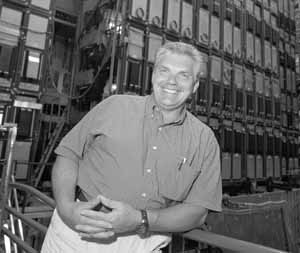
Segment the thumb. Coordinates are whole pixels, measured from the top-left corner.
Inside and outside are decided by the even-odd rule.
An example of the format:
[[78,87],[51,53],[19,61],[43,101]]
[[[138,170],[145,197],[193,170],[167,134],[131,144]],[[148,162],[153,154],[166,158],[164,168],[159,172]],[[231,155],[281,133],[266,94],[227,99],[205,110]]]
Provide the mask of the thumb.
[[96,196],[99,197],[103,205],[111,209],[115,209],[119,207],[120,206],[120,202],[118,201],[113,200],[103,196],[104,195],[100,195]]

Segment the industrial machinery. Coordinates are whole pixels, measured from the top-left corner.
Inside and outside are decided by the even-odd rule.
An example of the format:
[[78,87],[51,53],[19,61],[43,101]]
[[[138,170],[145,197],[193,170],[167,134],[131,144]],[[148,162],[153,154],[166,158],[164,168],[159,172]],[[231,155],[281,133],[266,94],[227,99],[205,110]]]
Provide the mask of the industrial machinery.
[[[151,76],[157,48],[168,41],[184,41],[197,47],[202,55],[200,81],[198,92],[188,103],[188,109],[198,118],[210,126],[216,135],[221,148],[223,192],[232,195],[261,193],[278,189],[289,191],[300,186],[299,151],[299,114],[295,57],[296,39],[295,0],[105,0],[64,1],[60,0],[1,0],[0,5],[0,113],[3,123],[9,122],[19,125],[15,148],[23,152],[15,152],[13,159],[16,163],[15,179],[26,181],[42,191],[44,181],[49,181],[54,148],[66,131],[96,104],[107,97],[116,94],[127,94],[146,95],[152,92]],[[299,198],[294,196],[288,210],[299,210]],[[299,215],[292,216],[291,224],[299,224]],[[300,233],[295,226],[293,233],[299,237]],[[293,195],[290,191],[283,199],[289,199]]]
[[117,1],[82,1],[78,35],[80,58],[77,68],[74,86],[75,95],[85,95],[77,105],[80,110],[87,110],[107,96],[117,93],[122,94],[126,93],[142,95],[151,94],[151,77],[156,49],[164,42],[178,40],[193,44],[200,50],[203,58],[199,90],[188,106],[191,112],[213,128],[222,149],[222,172],[225,185],[231,185],[245,178],[259,184],[265,182],[267,178],[279,179],[283,177],[294,177],[299,174],[298,155],[298,140],[299,136],[298,111],[295,74],[295,17],[293,1],[215,0],[211,1],[175,0],[146,1],[131,0],[123,1],[117,7]]

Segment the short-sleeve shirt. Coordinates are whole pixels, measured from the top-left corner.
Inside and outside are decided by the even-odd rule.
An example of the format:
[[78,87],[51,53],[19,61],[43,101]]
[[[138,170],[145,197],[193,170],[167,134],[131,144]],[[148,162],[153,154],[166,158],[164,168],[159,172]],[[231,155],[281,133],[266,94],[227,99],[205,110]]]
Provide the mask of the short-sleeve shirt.
[[220,171],[220,155],[219,146],[212,130],[185,109],[175,122],[164,124],[162,113],[156,105],[153,95],[147,96],[114,95],[106,99],[97,105],[64,137],[55,151],[59,155],[78,162],[78,184],[85,194],[90,197],[94,197],[101,193],[105,196],[112,199],[127,202],[136,208],[143,209],[162,208],[176,202],[188,203],[202,206],[210,210],[221,211],[221,205],[222,191]]

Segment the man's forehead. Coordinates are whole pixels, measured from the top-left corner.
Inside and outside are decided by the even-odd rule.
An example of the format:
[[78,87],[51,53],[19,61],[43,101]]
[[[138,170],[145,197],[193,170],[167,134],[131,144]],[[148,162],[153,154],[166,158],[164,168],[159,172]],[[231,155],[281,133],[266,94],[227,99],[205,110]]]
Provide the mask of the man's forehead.
[[[189,61],[193,62],[193,58],[188,55],[179,53],[167,53],[169,54],[165,54],[160,57],[156,60],[156,65],[160,65],[163,62],[170,60],[170,58],[174,59],[175,57],[175,59],[186,60],[191,60]],[[177,63],[175,62],[171,60],[171,63]]]
[[[192,58],[187,55],[183,54],[173,53],[171,54],[165,55],[156,61],[155,65],[156,69],[158,67],[170,67],[174,68],[178,67],[183,68],[187,70],[191,70],[194,69],[194,63]],[[192,61],[189,63],[185,61],[184,64],[182,64],[185,59],[190,59]],[[180,57],[176,59],[180,59],[178,61],[173,59],[174,55],[176,58],[177,56]],[[187,57],[184,59],[181,57]],[[172,59],[169,58],[172,57]]]

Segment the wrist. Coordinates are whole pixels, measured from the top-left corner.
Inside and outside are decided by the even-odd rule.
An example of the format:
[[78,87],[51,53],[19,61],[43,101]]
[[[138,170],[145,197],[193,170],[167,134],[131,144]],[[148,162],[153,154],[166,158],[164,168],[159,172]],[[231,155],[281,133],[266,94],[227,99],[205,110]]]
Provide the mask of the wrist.
[[148,214],[146,210],[142,209],[143,210],[139,210],[139,221],[138,225],[136,229],[137,233],[142,238],[148,237],[149,233],[149,225]]

